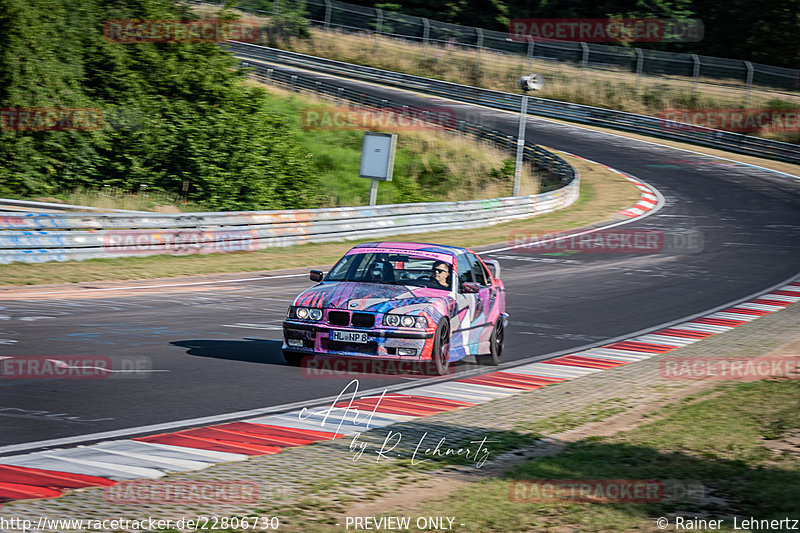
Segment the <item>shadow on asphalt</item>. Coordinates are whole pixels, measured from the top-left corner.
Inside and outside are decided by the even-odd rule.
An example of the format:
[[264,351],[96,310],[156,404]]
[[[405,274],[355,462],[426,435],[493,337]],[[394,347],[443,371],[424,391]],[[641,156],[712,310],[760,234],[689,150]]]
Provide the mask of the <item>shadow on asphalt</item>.
[[227,360],[267,364],[285,365],[281,348],[281,341],[275,340],[267,340],[255,338],[246,338],[242,340],[216,340],[194,339],[171,342],[172,345],[188,349],[186,354],[196,356]]
[[[424,379],[436,377],[427,373],[430,362],[394,361],[387,361],[342,357],[304,357],[301,366],[301,370],[312,377],[323,378],[361,379],[380,378],[394,378],[402,376]],[[186,349],[188,355],[226,360],[248,362],[286,366],[281,347],[281,341],[252,338],[246,338],[242,340],[221,340],[193,339],[169,343]],[[459,361],[450,365],[449,374],[453,375],[477,368],[476,364]]]

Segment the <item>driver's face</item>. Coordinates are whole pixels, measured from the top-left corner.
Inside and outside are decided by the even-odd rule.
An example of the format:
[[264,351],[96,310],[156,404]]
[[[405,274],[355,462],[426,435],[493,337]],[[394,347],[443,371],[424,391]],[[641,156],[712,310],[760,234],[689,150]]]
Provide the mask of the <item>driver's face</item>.
[[448,287],[447,280],[449,273],[449,267],[445,265],[435,265],[433,273],[434,278],[440,285]]

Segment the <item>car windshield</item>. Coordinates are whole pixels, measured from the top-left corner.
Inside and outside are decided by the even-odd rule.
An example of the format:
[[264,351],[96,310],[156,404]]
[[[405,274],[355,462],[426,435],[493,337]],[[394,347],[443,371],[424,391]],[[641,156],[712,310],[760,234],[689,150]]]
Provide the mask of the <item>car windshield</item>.
[[325,281],[347,281],[371,283],[381,283],[433,288],[444,290],[450,290],[452,285],[452,265],[433,259],[408,255],[381,253],[356,253],[347,255],[340,260],[326,276]]

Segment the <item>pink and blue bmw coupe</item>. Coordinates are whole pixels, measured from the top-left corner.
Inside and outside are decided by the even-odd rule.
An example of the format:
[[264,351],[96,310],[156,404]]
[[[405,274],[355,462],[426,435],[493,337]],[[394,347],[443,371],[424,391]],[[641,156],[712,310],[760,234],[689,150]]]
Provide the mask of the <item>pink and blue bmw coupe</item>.
[[373,242],[356,246],[346,253],[326,275],[313,269],[309,277],[318,284],[297,295],[283,323],[283,353],[288,364],[299,364],[303,356],[346,357],[426,362],[432,373],[441,375],[447,372],[450,363],[474,355],[480,363],[498,365],[502,357],[504,332],[508,324],[508,316],[505,312],[505,288],[499,278],[500,266],[496,261],[484,261],[470,249],[434,244],[399,242]]

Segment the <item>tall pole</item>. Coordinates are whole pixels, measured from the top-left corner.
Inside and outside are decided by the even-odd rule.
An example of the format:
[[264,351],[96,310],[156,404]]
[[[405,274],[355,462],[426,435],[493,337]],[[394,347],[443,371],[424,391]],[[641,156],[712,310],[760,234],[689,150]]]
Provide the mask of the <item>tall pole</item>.
[[378,179],[372,179],[371,182],[369,202],[369,206],[375,206],[377,201]]
[[526,92],[522,96],[517,143],[516,161],[515,165],[513,191],[512,196],[519,196],[523,156],[525,140],[525,128],[528,100],[528,96]]

